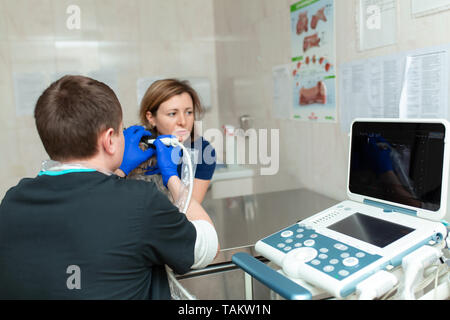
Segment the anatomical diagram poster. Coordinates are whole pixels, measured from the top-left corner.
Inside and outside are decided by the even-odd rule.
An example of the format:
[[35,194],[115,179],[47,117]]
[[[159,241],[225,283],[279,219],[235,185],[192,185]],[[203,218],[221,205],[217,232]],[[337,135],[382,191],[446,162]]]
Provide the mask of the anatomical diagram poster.
[[336,95],[335,52],[334,5],[334,0],[301,0],[291,6],[291,21],[292,71],[293,104],[292,117],[297,120],[319,122],[336,122]]

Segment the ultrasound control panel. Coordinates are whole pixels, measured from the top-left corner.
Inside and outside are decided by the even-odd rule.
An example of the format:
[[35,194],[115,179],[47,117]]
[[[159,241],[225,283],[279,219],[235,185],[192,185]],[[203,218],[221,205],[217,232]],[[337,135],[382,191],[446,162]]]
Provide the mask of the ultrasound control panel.
[[399,213],[391,212],[375,206],[348,200],[321,212],[305,220],[283,229],[257,242],[255,246],[255,250],[282,268],[287,276],[296,279],[302,279],[327,291],[338,297],[345,297],[354,292],[358,283],[380,270],[384,269],[389,265],[396,266],[400,264],[403,257],[414,250],[430,242],[445,238],[446,234],[445,227],[439,223],[425,220]]
[[318,270],[335,279],[341,280],[349,276],[364,267],[381,258],[381,256],[371,254],[365,251],[327,237],[318,233],[311,227],[298,223],[268,237],[261,241],[285,254],[292,252],[306,252],[306,250],[294,250],[301,248],[310,248],[308,256],[303,262],[313,268]]

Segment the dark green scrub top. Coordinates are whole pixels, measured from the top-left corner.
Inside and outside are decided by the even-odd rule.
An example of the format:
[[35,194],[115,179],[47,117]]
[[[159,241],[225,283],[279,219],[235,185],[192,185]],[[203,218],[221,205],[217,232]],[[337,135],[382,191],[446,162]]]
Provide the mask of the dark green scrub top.
[[195,228],[164,195],[159,192],[154,184],[138,180],[122,179],[115,175],[108,176],[93,170],[70,170],[54,174],[46,173],[34,178],[22,179],[17,186],[9,189],[0,206],[0,299],[169,299],[170,295],[164,263],[180,274],[186,273],[194,262]]

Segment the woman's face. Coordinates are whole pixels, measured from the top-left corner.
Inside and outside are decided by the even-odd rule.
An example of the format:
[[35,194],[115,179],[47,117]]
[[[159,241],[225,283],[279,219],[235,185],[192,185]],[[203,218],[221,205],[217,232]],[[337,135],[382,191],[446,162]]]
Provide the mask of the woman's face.
[[188,93],[182,93],[182,94],[174,96],[160,105],[155,116],[149,111],[147,111],[146,116],[147,119],[152,126],[156,127],[157,132],[161,135],[174,135],[178,138],[180,142],[183,142],[189,138],[194,124],[194,108],[192,99]]

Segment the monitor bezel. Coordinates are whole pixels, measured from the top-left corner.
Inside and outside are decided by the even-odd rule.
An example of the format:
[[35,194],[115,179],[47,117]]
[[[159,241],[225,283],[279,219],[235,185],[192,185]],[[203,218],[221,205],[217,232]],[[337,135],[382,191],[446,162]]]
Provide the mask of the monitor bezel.
[[[449,156],[448,135],[450,125],[448,121],[444,119],[390,119],[386,118],[382,119],[368,119],[363,118],[359,119],[356,119],[352,122],[350,134],[350,139],[348,159],[347,178],[347,194],[350,200],[362,203],[366,200],[370,200],[394,207],[392,208],[399,207],[412,212],[416,212],[416,215],[429,220],[438,221],[445,217],[446,213],[448,193],[448,181],[450,154]],[[349,184],[350,180],[350,171],[352,148],[352,142],[354,126],[357,123],[371,123],[375,124],[379,123],[380,125],[384,123],[408,123],[421,124],[434,123],[443,125],[445,129],[444,149],[442,183],[440,205],[439,210],[435,211],[428,210],[395,202],[387,201],[383,199],[375,198],[351,192]]]

